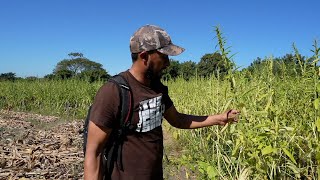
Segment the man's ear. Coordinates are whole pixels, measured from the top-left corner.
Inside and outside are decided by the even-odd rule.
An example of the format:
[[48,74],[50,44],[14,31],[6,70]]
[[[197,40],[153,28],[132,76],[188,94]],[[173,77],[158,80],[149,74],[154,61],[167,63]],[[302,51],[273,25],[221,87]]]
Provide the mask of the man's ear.
[[148,60],[148,53],[145,51],[144,51],[140,53],[139,56],[141,59],[147,62]]

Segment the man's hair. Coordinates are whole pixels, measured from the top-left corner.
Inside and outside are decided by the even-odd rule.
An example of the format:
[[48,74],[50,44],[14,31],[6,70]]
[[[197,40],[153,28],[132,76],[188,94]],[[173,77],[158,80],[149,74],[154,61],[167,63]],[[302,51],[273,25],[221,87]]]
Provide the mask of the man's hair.
[[138,58],[139,53],[131,53],[132,62],[134,63],[134,61],[135,63]]
[[[139,54],[140,53],[131,53],[132,62],[134,63],[138,58]],[[149,54],[152,54],[158,51],[156,50],[151,50],[146,52]]]

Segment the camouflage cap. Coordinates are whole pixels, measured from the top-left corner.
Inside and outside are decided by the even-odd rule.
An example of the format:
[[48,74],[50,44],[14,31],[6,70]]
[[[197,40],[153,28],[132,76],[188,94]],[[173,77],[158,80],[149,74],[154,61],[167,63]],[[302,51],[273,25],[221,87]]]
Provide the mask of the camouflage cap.
[[156,50],[157,50],[162,53],[168,55],[173,56],[181,54],[184,50],[184,48],[178,46],[173,44],[170,37],[166,31],[157,26],[151,25],[145,25],[138,29],[133,35],[130,39],[130,49],[131,53],[137,53],[145,51]]

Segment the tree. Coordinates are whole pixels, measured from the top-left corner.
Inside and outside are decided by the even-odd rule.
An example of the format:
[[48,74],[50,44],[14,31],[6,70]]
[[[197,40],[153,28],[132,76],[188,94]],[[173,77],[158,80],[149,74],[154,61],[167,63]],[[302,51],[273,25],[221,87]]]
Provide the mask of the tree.
[[280,60],[285,66],[287,70],[287,74],[291,76],[300,75],[302,74],[302,69],[306,64],[306,58],[300,54],[287,54],[281,58],[280,58],[279,62]]
[[[218,74],[219,76],[223,76],[227,73],[229,69],[227,68],[226,64],[223,60],[221,54],[216,52],[217,53],[210,54],[206,54],[203,56],[198,64],[198,72],[199,76],[206,77],[210,76],[211,75],[215,75],[217,78]],[[233,67],[228,67],[231,68]]]
[[270,68],[270,63],[267,63],[272,61],[272,73],[277,76],[282,76],[286,75],[291,76],[301,75],[302,73],[302,69],[306,62],[305,57],[299,54],[295,55],[291,54],[287,54],[282,57],[270,58],[266,58],[262,59],[259,57],[252,62],[250,66],[246,68],[249,72],[253,73],[257,73],[259,74],[264,71],[266,70],[264,69]]
[[245,67],[245,69],[252,73],[256,70],[259,72],[265,65],[264,61],[266,60],[263,60],[259,57],[258,57],[254,60],[253,61],[246,69]]
[[84,57],[82,53],[69,53],[70,59],[65,59],[57,63],[57,64],[53,72],[54,75],[58,78],[65,79],[75,77],[82,79],[90,79],[90,81],[94,81],[103,78],[101,79],[106,79],[110,77],[106,70],[102,68],[102,64],[92,61]]
[[69,53],[68,56],[69,56],[73,59],[78,57],[82,58],[83,56],[83,54],[81,53],[75,52],[71,52],[73,53]]
[[170,66],[165,69],[163,73],[163,76],[162,76],[164,80],[168,80],[177,78],[179,74],[180,69],[180,65],[179,61],[178,61],[171,59],[170,60]]
[[89,71],[84,71],[77,76],[78,77],[81,79],[85,79],[89,81],[90,82],[94,82],[94,81],[103,79],[105,80],[110,78],[111,76],[104,70],[87,70]]
[[1,73],[0,76],[0,80],[4,80],[13,81],[17,79],[16,76],[16,74],[12,72],[7,72],[9,73]]
[[73,72],[67,69],[62,69],[60,70],[55,72],[54,74],[57,79],[68,79],[73,77],[74,76]]
[[197,67],[196,63],[190,60],[191,61],[187,61],[180,64],[180,68],[179,75],[183,77],[185,80],[189,80],[190,78],[195,76],[196,74],[196,65]]
[[44,76],[44,80],[45,79],[51,80],[56,78],[57,77],[53,74],[48,74]]

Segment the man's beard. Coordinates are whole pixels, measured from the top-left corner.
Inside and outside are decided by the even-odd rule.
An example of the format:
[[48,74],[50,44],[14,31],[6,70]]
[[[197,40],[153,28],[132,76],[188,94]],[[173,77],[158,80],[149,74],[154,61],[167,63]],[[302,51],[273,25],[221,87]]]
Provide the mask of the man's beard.
[[146,78],[150,80],[160,80],[162,75],[162,73],[155,74],[157,73],[154,72],[154,68],[153,68],[154,66],[152,62],[151,61],[147,69],[146,74]]

